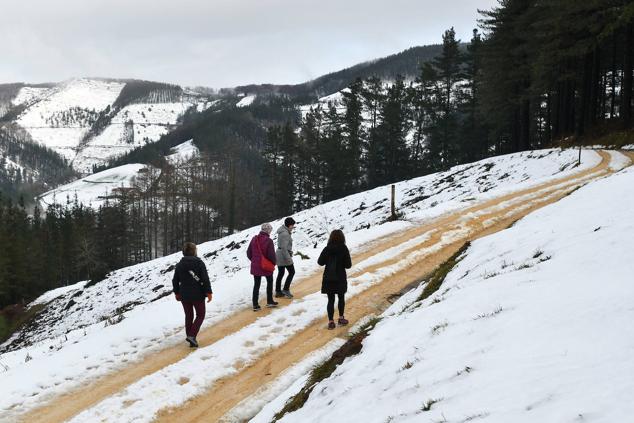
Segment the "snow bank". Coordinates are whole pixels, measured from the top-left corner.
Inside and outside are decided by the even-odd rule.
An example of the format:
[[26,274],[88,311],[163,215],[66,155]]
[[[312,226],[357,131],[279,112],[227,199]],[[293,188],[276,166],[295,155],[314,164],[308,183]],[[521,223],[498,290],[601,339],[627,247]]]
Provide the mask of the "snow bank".
[[329,421],[398,422],[440,421],[537,422],[585,421],[602,422],[629,421],[634,409],[629,397],[634,390],[634,325],[634,289],[631,283],[634,266],[632,260],[634,221],[630,218],[634,207],[634,170],[628,169],[611,177],[589,184],[557,203],[532,213],[509,229],[474,242],[435,295],[381,321],[365,341],[361,354],[346,361],[326,380],[320,383],[302,409],[285,417],[282,422]]

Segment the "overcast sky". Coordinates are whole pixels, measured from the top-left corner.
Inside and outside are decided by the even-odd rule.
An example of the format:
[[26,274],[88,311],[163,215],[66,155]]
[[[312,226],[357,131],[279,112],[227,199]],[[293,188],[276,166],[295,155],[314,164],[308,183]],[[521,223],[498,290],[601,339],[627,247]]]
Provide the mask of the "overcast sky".
[[476,23],[478,8],[487,9],[497,4],[494,0],[171,0],[0,0],[0,82],[35,82],[56,81],[83,76],[147,79],[189,85],[202,85],[218,88],[250,83],[299,83],[360,62],[398,52],[411,46],[438,43],[444,30],[454,25],[459,37],[467,42]]

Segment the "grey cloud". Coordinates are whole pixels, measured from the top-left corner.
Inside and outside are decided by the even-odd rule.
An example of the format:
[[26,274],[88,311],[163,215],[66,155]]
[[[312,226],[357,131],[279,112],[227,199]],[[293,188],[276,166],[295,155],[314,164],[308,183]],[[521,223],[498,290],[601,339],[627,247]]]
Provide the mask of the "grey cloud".
[[0,11],[0,82],[26,81],[35,82],[60,80],[76,76],[130,77],[173,82],[188,85],[229,86],[248,83],[296,83],[369,59],[393,53],[411,46],[439,42],[443,30],[453,25],[461,38],[468,39],[476,23],[477,9],[494,7],[496,0],[462,0],[441,2],[428,0],[320,0],[187,0],[181,1],[151,0],[67,0],[61,1],[32,0],[3,4]]

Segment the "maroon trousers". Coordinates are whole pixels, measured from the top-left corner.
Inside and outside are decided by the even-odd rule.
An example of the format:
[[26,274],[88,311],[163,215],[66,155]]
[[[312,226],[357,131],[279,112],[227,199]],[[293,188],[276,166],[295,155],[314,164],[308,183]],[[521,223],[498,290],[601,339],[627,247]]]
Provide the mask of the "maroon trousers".
[[[186,335],[196,337],[199,331],[205,316],[205,302],[203,299],[202,301],[194,302],[181,301],[185,314],[185,323]],[[194,309],[196,313],[195,320],[194,317]]]

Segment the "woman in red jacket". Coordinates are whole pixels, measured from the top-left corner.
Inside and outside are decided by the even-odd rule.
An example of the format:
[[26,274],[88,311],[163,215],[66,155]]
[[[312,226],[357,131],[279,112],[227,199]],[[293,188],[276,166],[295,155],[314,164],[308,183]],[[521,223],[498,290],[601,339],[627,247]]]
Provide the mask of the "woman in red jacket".
[[[251,262],[251,273],[254,277],[254,283],[252,299],[254,312],[261,309],[258,302],[261,279],[264,276],[267,282],[267,307],[275,307],[279,304],[273,300],[273,273],[276,261],[275,249],[270,234],[272,231],[272,226],[268,223],[264,223],[259,234],[253,237],[247,249],[247,256]],[[264,268],[272,265],[272,268]]]

